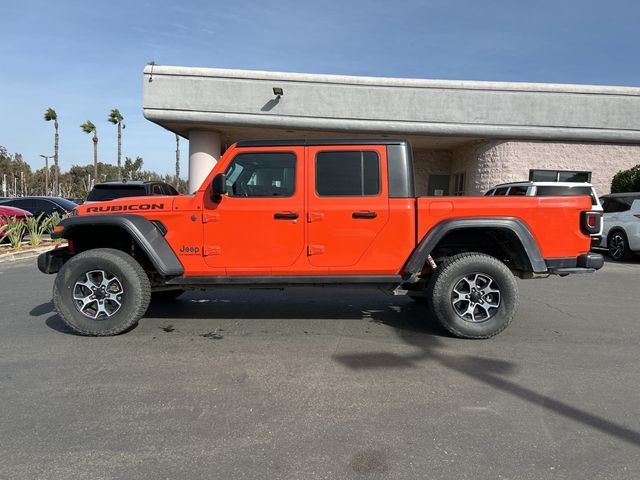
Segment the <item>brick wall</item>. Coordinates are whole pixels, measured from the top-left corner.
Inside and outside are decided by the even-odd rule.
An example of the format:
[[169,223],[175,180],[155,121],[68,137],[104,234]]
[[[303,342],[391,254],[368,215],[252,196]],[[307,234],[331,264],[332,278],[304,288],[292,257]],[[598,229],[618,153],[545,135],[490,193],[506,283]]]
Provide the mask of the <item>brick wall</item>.
[[496,184],[529,179],[529,169],[574,170],[591,171],[593,184],[598,194],[609,193],[612,177],[619,171],[640,164],[640,145],[624,145],[530,141],[514,141],[476,141],[451,151],[437,150],[415,152],[415,165],[417,191],[419,195],[425,195],[427,191],[427,179],[429,174],[446,174],[453,175],[462,171],[466,172],[466,195],[480,195]]

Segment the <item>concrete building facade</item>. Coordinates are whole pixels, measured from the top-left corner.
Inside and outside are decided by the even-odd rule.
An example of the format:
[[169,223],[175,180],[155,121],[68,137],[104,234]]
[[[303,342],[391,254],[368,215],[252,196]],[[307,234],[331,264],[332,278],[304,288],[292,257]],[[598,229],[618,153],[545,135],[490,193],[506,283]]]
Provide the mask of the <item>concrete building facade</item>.
[[413,142],[417,189],[420,195],[449,194],[480,195],[495,184],[529,179],[530,170],[550,170],[568,172],[589,172],[598,193],[608,193],[613,174],[640,163],[640,88],[572,85],[395,79],[159,66],[145,67],[143,111],[146,118],[189,139],[189,188],[196,191],[226,146],[243,139],[345,137],[386,137],[405,138]]

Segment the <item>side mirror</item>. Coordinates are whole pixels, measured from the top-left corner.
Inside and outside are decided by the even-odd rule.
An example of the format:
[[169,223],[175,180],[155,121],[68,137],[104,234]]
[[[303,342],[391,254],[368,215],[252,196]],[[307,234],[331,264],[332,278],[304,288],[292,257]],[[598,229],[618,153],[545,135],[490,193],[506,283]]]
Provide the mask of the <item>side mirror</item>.
[[227,189],[226,178],[225,174],[220,173],[215,176],[213,180],[212,187],[212,196],[214,201],[218,202],[221,200],[221,196],[227,193]]

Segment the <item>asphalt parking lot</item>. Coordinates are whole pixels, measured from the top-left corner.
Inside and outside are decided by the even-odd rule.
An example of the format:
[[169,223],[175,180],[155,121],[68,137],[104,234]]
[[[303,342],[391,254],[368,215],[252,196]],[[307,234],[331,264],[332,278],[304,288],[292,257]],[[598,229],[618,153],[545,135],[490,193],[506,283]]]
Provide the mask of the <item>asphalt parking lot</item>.
[[453,339],[431,322],[425,308],[404,297],[395,297],[373,290],[273,290],[225,289],[189,293],[169,306],[153,305],[139,326],[126,334],[109,338],[88,338],[71,335],[54,312],[50,302],[53,277],[38,273],[32,260],[0,265],[0,477],[10,479],[213,479],[361,479],[639,479],[640,470],[640,262],[607,265],[597,274],[521,282],[521,308],[512,326],[495,339],[479,341]]

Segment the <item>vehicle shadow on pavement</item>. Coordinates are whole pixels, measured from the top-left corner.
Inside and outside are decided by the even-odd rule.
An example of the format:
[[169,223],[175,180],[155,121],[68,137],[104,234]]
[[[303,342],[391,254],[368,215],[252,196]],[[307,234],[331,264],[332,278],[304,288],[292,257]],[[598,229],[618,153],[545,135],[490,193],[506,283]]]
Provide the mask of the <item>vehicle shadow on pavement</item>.
[[428,309],[403,297],[395,297],[376,293],[365,296],[344,296],[337,298],[330,294],[319,296],[297,292],[291,295],[278,295],[279,292],[246,290],[242,293],[211,290],[207,292],[189,292],[173,302],[151,304],[144,317],[156,319],[236,319],[249,320],[254,319],[347,320],[366,320],[412,331],[441,336],[450,336],[434,322],[430,321]]
[[57,313],[45,319],[45,324],[50,328],[58,332],[74,336],[82,336],[71,329],[72,328],[67,327]]
[[38,317],[45,314],[50,313],[54,311],[54,307],[53,302],[50,301],[45,303],[38,305],[32,309],[29,313],[30,316],[34,317]]
[[420,363],[428,361],[436,363],[448,369],[485,384],[493,388],[602,432],[613,437],[636,446],[640,446],[640,432],[631,429],[561,401],[539,393],[504,377],[514,372],[515,364],[505,361],[468,355],[452,354],[442,350],[443,345],[438,339],[430,336],[410,334],[408,330],[400,328],[395,331],[404,342],[417,348],[417,352],[410,354],[399,354],[387,352],[374,352],[346,354],[335,354],[333,359],[350,369],[359,370],[385,368],[417,368]]
[[[352,370],[369,370],[391,368],[418,368],[421,363],[432,362],[522,400],[587,426],[635,446],[640,446],[640,433],[624,426],[564,402],[539,393],[506,378],[515,372],[516,364],[507,361],[476,356],[451,353],[445,349],[442,337],[451,338],[430,316],[428,309],[423,305],[387,297],[372,304],[371,297],[350,299],[313,298],[305,295],[294,295],[277,301],[262,292],[247,300],[245,295],[223,295],[222,299],[214,294],[205,295],[198,292],[167,304],[156,304],[150,306],[145,318],[176,319],[326,319],[355,320],[381,324],[390,327],[404,343],[417,348],[414,353],[405,354],[383,351],[358,352],[332,355],[335,361]],[[58,315],[54,314],[46,319],[45,323],[50,328],[64,334],[77,335],[64,324]],[[32,308],[30,314],[35,317],[53,312],[53,305],[49,302]]]

